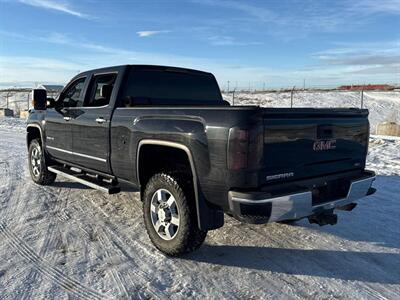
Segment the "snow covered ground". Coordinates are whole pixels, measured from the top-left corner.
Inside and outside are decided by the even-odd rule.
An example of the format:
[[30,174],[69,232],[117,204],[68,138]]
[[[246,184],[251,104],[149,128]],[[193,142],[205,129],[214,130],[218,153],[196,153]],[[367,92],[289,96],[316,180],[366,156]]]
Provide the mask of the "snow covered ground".
[[[18,118],[8,117],[0,117],[0,129],[4,130],[8,130],[12,132],[16,132],[14,131],[21,132],[26,132],[26,120]],[[0,146],[2,145],[3,141],[2,139],[0,142],[1,142]]]
[[353,212],[339,212],[339,223],[335,226],[319,227],[302,220],[293,226],[283,224],[247,225],[228,217],[223,228],[210,232],[204,245],[196,252],[181,258],[169,258],[154,249],[144,230],[138,193],[123,193],[110,196],[75,183],[59,178],[54,185],[46,187],[36,185],[30,180],[27,168],[24,122],[0,118],[0,299],[200,299],[263,299],[267,298],[306,299],[400,299],[400,141],[395,139],[371,138],[368,166],[379,174],[374,185],[378,190],[376,194],[360,201],[358,207]]

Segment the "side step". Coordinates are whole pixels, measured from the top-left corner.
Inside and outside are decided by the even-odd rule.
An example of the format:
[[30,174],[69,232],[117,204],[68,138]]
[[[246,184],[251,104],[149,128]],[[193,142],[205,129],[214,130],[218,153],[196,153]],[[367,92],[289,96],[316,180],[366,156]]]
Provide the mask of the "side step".
[[78,182],[89,187],[105,192],[109,194],[115,194],[120,192],[120,187],[112,184],[111,182],[104,181],[104,180],[93,177],[82,172],[76,172],[69,168],[57,165],[53,166],[48,166],[48,170],[52,172],[60,175],[73,181]]

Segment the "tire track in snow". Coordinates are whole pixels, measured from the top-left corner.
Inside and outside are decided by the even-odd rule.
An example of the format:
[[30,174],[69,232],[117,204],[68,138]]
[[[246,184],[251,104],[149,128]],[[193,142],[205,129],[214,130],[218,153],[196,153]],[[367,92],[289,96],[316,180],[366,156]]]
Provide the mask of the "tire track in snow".
[[[47,202],[55,203],[51,210],[46,209],[40,210],[46,212],[47,219],[49,220],[49,224],[47,224],[46,232],[42,241],[38,254],[41,257],[46,257],[50,249],[51,245],[55,245],[60,232],[56,218],[58,218],[59,213],[66,202],[62,199],[64,193],[62,189],[58,189],[59,193],[52,193],[51,188],[40,186],[34,186],[38,188],[37,189],[38,198],[37,196],[36,199],[42,198],[43,206],[51,207]],[[30,289],[24,285],[23,288],[27,289],[26,296],[23,298],[29,300],[35,298],[34,295],[35,289]],[[33,278],[32,281],[36,280],[40,274],[36,269],[31,269],[30,274],[33,274]],[[58,252],[54,251],[50,253],[50,257],[45,260],[51,262]],[[51,296],[53,294],[50,292],[54,287],[59,285],[51,286],[48,291]]]
[[[217,280],[213,281],[206,277],[198,273],[192,282],[198,282],[200,281],[208,283],[207,287],[214,290],[214,295],[219,294],[218,298],[224,298],[236,299],[238,294],[242,294],[242,292],[238,290],[234,290],[231,284],[229,291],[221,290],[220,287],[221,281],[220,283],[221,277]],[[169,264],[169,267],[183,275],[182,277],[188,278],[193,276],[193,268],[197,268],[194,264],[185,260],[181,260],[178,258],[166,258],[170,260],[174,260],[174,263]],[[142,203],[138,195],[133,193],[127,193],[128,198],[130,198],[132,204],[138,208],[139,214],[136,220],[140,220],[143,230],[145,233],[143,221],[142,207]],[[139,241],[131,239],[132,238],[128,237],[124,240],[128,240],[133,243],[137,244],[141,247],[145,247],[146,251],[148,249],[149,245]],[[159,258],[165,257],[163,254],[157,252]],[[211,276],[212,272],[207,274],[207,276]],[[92,201],[91,201],[94,206],[98,206]],[[176,265],[176,261],[179,261],[179,265]],[[196,292],[202,293],[201,289]],[[191,290],[194,286],[190,286]],[[154,247],[151,244],[150,247]],[[144,259],[148,259],[146,256]],[[182,272],[183,268],[185,272]],[[101,207],[96,207],[99,209]],[[154,256],[154,254],[151,255]]]
[[[86,225],[90,227],[93,226],[94,219],[99,226],[97,232],[100,242],[108,257],[112,257],[109,249],[112,249],[123,255],[123,257],[127,258],[129,264],[135,267],[135,280],[137,283],[138,279],[146,286],[147,286],[146,291],[151,294],[154,299],[168,299],[169,296],[152,285],[154,278],[144,271],[140,269],[136,261],[133,260],[133,256],[127,255],[124,249],[126,245],[122,245],[116,244],[115,239],[112,239],[109,235],[109,231],[107,227],[107,219],[109,216],[100,208],[96,205],[85,195],[83,195],[83,200],[80,204],[81,209],[86,208],[85,215],[91,215],[90,222]],[[127,295],[129,294],[126,285],[121,278],[124,276],[115,270],[113,273],[113,277],[122,292]],[[91,208],[86,204],[89,202],[93,204],[104,216],[105,213],[105,220],[100,219],[92,212]],[[143,250],[147,252],[147,249],[141,249]],[[115,238],[113,234],[111,235]]]
[[[110,273],[119,290],[120,294],[119,296],[122,296],[128,298],[129,294],[124,284],[118,271],[113,267],[111,267]],[[102,230],[98,231],[97,230],[98,238],[98,239],[101,245],[105,252],[106,255],[110,260],[112,257],[108,249],[111,243],[108,239],[107,237]]]
[[13,247],[20,255],[24,259],[29,262],[33,264],[36,269],[44,276],[48,278],[56,283],[70,294],[82,299],[107,299],[106,295],[97,292],[83,285],[79,282],[65,275],[59,270],[49,265],[47,261],[46,261],[35,253],[25,242],[15,235],[12,231],[8,229],[6,225],[0,222],[0,233],[4,239],[8,240]]
[[[60,193],[49,193],[45,187],[39,186],[25,180],[21,181],[16,186],[13,174],[20,174],[17,172],[11,172],[7,171],[7,177],[11,184],[9,184],[7,188],[9,192],[7,208],[14,208],[12,210],[8,209],[6,211],[6,216],[2,219],[6,221],[8,217],[18,224],[29,222],[29,218],[28,218],[22,222],[23,212],[30,212],[29,208],[32,207],[32,199],[31,195],[35,195],[37,197],[33,197],[33,201],[38,201],[39,199],[45,204],[47,204],[53,196],[55,200],[51,201],[56,204],[50,212],[48,209],[42,209],[48,217],[50,223],[47,227],[45,236],[46,238],[43,242],[38,254],[43,257],[47,253],[49,244],[54,240],[54,231],[51,230],[55,223],[54,218],[51,217],[53,213],[58,210],[57,206],[61,202],[59,201]],[[24,283],[19,290],[22,294],[23,299],[33,299],[32,293],[36,290],[30,288],[29,284],[36,283],[40,275],[40,273],[35,269],[31,269],[27,275],[25,276]],[[20,193],[23,189],[25,193]],[[23,168],[23,171],[26,167],[26,164]]]
[[[10,198],[12,189],[11,188],[13,183],[11,175],[9,171],[10,166],[8,162],[6,161],[1,161],[0,164],[0,178],[2,183],[0,186],[0,195],[2,195],[2,199],[1,204],[3,205],[7,205],[6,201]],[[4,220],[6,216],[5,212],[5,209],[1,209],[0,212],[3,216]]]
[[[110,221],[108,221],[109,217],[101,207],[99,207],[88,195],[88,199],[93,206],[103,214],[105,214],[104,220],[108,234],[103,230],[101,234],[106,236],[105,240],[112,241],[113,246],[112,247],[124,255],[122,256],[133,258],[140,256],[139,260],[135,259],[136,271],[142,273],[143,281],[146,282],[151,282],[155,279],[145,271],[142,270],[150,265],[154,264],[154,259],[159,260],[163,258],[163,255],[158,253],[156,255],[149,250],[151,246],[140,241],[124,237],[122,240],[119,235],[120,233]],[[202,287],[196,286],[196,292],[204,295],[201,288],[205,285],[207,288],[212,289],[223,298],[237,298],[237,295],[243,295],[243,293],[237,289],[232,289],[233,286],[229,280],[228,284],[232,287],[229,291],[221,290],[220,287],[221,283],[220,280],[213,281],[200,274],[196,274],[196,277],[190,282],[207,282]],[[177,266],[175,260],[173,264],[168,262],[164,267],[172,269],[168,272],[172,274],[177,272],[182,273],[183,269],[185,275],[183,278],[189,278],[193,277],[193,271],[194,263],[181,260]],[[140,214],[136,212],[136,216],[134,220],[130,220],[137,224],[142,224],[142,214],[141,203],[133,193],[128,193],[129,197],[135,201],[130,202]],[[157,294],[159,294],[161,290],[157,289],[152,294],[151,287],[148,291],[154,298],[158,298]],[[53,196],[56,196],[47,188],[43,188],[43,194],[49,193]],[[62,220],[66,217],[63,211],[56,215]],[[121,280],[116,283],[121,291],[123,284]],[[47,246],[51,242],[52,234],[50,231],[50,235],[47,239]],[[118,281],[119,277],[114,275],[114,281]],[[175,281],[174,277],[168,276],[170,280]],[[194,286],[189,286],[189,290],[195,288]],[[77,195],[77,193],[72,193],[68,196]],[[83,207],[87,201],[82,201]],[[137,274],[135,274],[135,281],[137,281]],[[143,231],[138,235],[143,235]],[[112,238],[107,238],[109,234]],[[127,240],[132,245],[128,245]],[[141,251],[137,251],[138,246]],[[87,207],[90,212],[90,209],[88,205]],[[164,294],[167,299],[169,297]],[[131,248],[133,244],[135,247]],[[132,249],[129,251],[126,249]]]
[[19,194],[19,190],[16,187],[16,183],[13,172],[12,173],[11,167],[9,162],[6,161],[1,163],[6,167],[3,170],[2,178],[4,175],[5,177],[6,183],[2,187],[2,188],[4,195],[2,203],[4,208],[0,211],[2,215],[2,220],[7,220],[10,209],[10,201],[12,197],[13,193],[13,191],[15,191]]
[[[89,231],[95,232],[98,239],[107,257],[112,257],[110,249],[117,250],[119,254],[121,249],[116,249],[109,237],[102,228],[103,224],[98,224],[97,219],[86,203],[89,199],[85,195],[80,194],[79,197],[75,197],[77,193],[82,193],[81,189],[76,191],[70,191],[66,197],[71,197],[71,210],[69,216],[64,213],[60,214],[56,214],[59,220],[64,220],[66,216],[79,231],[83,232],[83,238],[92,241],[93,239],[93,234],[91,235]],[[133,286],[140,288],[137,283],[142,281],[142,286],[147,286],[146,292],[151,295],[153,299],[161,299],[158,295],[160,293],[164,295],[163,299],[169,298],[169,296],[163,293],[149,284],[152,280],[147,274],[135,268],[135,285]],[[128,288],[124,282],[124,276],[113,269],[111,269],[111,277],[115,283],[120,293],[119,297],[125,296],[125,298],[129,298]],[[85,249],[91,248],[96,251],[96,248],[90,247],[90,243],[85,243]],[[74,218],[74,211],[79,218],[78,219]],[[96,230],[86,230],[89,228],[91,229],[96,226]],[[79,217],[84,216],[83,219]],[[78,198],[81,201],[77,201]]]
[[[149,256],[155,259],[161,259],[166,257],[162,254],[157,252],[157,254],[152,253],[149,250],[152,245],[146,244],[139,240],[135,240],[128,236],[120,237],[121,232],[117,232],[117,230],[106,212],[91,199],[85,196],[87,201],[105,217],[101,220],[105,224],[105,228],[114,239],[110,239],[115,243],[118,241],[117,247],[124,250],[123,255],[131,257],[140,255],[141,263],[145,262],[146,266],[154,264],[154,260],[149,260]],[[237,298],[243,298],[244,296],[243,292],[238,289],[233,289],[233,285],[229,281],[230,291],[220,290],[220,279],[213,281],[209,279],[201,274],[196,274],[196,277],[191,282],[201,281],[208,283],[208,287],[213,289],[215,294],[219,294],[218,298],[228,298],[232,299]],[[178,258],[168,258],[168,266],[163,265],[164,270],[162,271],[166,272],[166,267],[173,268],[170,273],[179,272],[183,278],[189,278],[193,276],[193,269],[195,266],[191,263],[185,260],[181,260]],[[133,203],[129,202],[139,210],[139,214],[135,213],[136,215],[134,221],[138,224],[142,224],[142,210],[141,203],[133,193],[127,193],[128,197]],[[142,251],[137,252],[131,246],[139,247]],[[144,227],[143,226],[141,235],[145,233]],[[135,253],[133,256],[128,252]],[[201,289],[196,292],[202,293]],[[191,290],[194,286],[190,286]],[[243,297],[238,297],[239,294]],[[89,207],[87,209],[91,211]],[[207,274],[209,277],[211,274]],[[143,255],[144,253],[148,255]]]
[[[88,240],[90,243],[85,243],[85,248],[87,251],[90,247],[91,250],[97,250],[89,245],[96,235],[96,238],[102,247],[101,247],[104,251],[106,256],[111,260],[112,257],[108,249],[108,243],[104,241],[106,237],[101,234],[103,229],[99,228],[93,228],[93,224],[90,224],[89,227],[92,230],[87,230],[81,220],[77,220],[68,215],[64,211],[56,216],[62,221],[66,219],[70,220],[83,234],[81,237]],[[110,275],[112,279],[117,287],[119,291],[119,297],[123,296],[128,299],[129,295],[128,292],[119,274],[115,269],[111,267],[111,268],[106,270]],[[81,202],[78,207],[72,206],[79,215],[83,215],[87,216],[87,212],[85,212],[82,208]]]
[[[7,221],[11,206],[13,208],[13,199],[20,197],[20,188],[18,188],[15,179],[15,175],[14,177],[15,172],[10,172],[10,165],[7,161],[5,162],[0,162],[0,165],[4,165],[5,167],[1,169],[3,174],[0,174],[0,178],[5,177],[7,183],[1,187],[4,188],[4,193],[3,198],[6,205],[5,209],[2,209],[3,215],[2,219]],[[28,274],[24,277],[24,281],[23,279],[24,284],[19,291],[19,294],[22,294],[22,299],[31,299],[30,294],[34,291],[31,289],[29,284],[31,284],[37,281],[39,274],[36,270],[31,269]],[[13,195],[13,190],[15,192]],[[20,202],[16,203],[19,204]]]
[[[3,214],[2,220],[5,221],[10,219],[11,220],[18,223],[20,216],[17,216],[17,218],[9,217],[11,211],[15,212],[20,204],[20,195],[24,189],[19,187],[24,184],[19,181],[23,178],[26,166],[26,157],[23,155],[14,156],[10,157],[11,156],[6,155],[4,164],[6,164],[5,172],[8,178],[8,183],[5,189],[9,191],[6,194],[4,205],[5,203],[5,208],[2,210]],[[16,205],[11,202],[16,200]]]

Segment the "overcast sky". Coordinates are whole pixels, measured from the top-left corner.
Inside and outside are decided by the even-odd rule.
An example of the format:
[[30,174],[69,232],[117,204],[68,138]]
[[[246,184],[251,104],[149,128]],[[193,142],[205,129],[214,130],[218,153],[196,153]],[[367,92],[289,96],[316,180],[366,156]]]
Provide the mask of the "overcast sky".
[[361,0],[357,1],[303,0],[294,1],[276,0],[251,1],[211,0],[163,1],[93,0],[0,0],[0,86],[31,85],[35,83],[65,83],[78,72],[94,68],[122,64],[157,64],[189,67],[213,72],[223,89],[230,80],[230,86],[261,88],[265,83],[265,87],[302,86],[304,78],[307,86],[331,86],[341,84],[384,83],[400,83],[400,0]]

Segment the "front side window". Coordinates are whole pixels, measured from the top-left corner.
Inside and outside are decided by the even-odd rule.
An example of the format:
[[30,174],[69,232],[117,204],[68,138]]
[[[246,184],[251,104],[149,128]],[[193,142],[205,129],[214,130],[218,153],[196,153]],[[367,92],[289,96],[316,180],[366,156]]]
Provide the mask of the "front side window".
[[70,85],[66,91],[61,95],[60,100],[62,103],[62,107],[78,107],[82,106],[83,102],[83,90],[86,78],[80,78]]
[[111,74],[107,74],[95,75],[92,79],[90,85],[90,93],[88,99],[86,99],[84,106],[87,107],[99,107],[108,105],[110,101],[112,92],[117,75],[115,72]]

